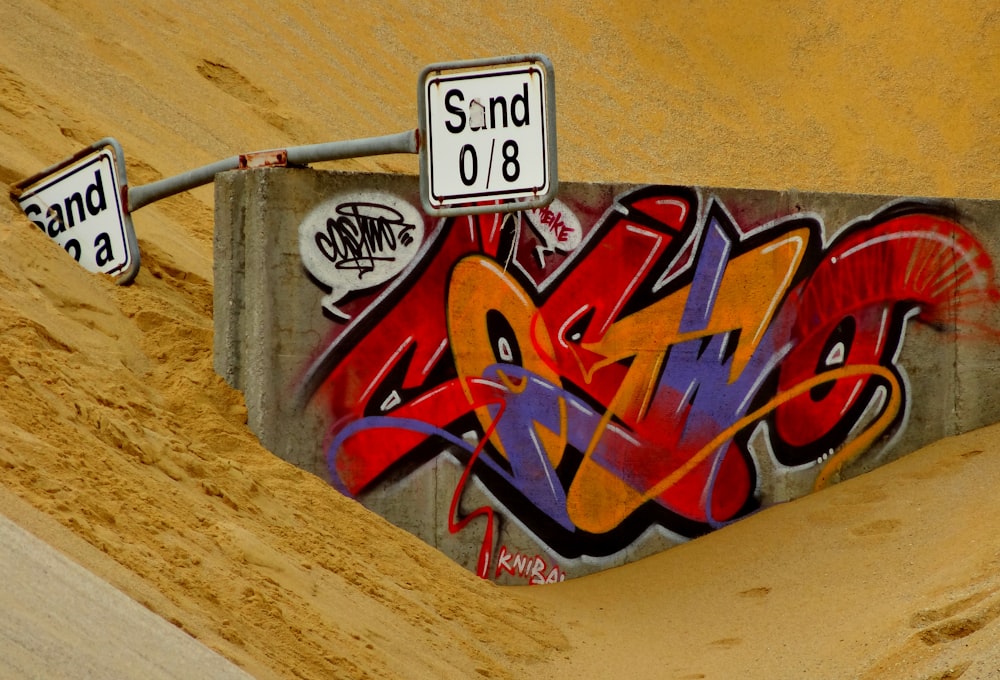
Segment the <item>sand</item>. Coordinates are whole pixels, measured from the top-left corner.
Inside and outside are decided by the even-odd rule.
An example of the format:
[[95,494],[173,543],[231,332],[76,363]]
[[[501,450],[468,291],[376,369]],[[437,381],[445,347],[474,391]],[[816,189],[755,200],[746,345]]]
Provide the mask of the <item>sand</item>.
[[[792,678],[987,678],[1000,676],[1000,504],[995,499],[1000,431],[997,426],[947,440],[883,468],[632,565],[555,586],[505,589],[484,582],[312,477],[267,453],[247,429],[244,401],[212,371],[212,189],[207,186],[151,205],[134,214],[143,266],[133,286],[123,287],[81,270],[9,203],[0,201],[0,510],[133,598],[259,678]],[[989,3],[835,3],[791,2],[766,12],[737,3],[634,3],[622,8],[596,3],[316,3],[219,2],[17,1],[5,4],[0,34],[0,174],[3,188],[108,135],[124,146],[131,184],[142,184],[246,151],[389,134],[416,127],[416,74],[435,61],[527,52],[545,52],[556,65],[560,178],[1000,199],[1000,12]],[[319,166],[416,174],[415,156],[387,156]]]

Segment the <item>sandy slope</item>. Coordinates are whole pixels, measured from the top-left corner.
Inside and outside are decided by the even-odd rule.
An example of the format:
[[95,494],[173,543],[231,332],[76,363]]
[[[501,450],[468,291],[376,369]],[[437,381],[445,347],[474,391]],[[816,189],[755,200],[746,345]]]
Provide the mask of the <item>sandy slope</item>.
[[[264,451],[245,427],[243,400],[212,372],[212,192],[207,187],[145,208],[135,215],[144,265],[134,285],[124,289],[79,270],[6,202],[0,202],[0,381],[0,477],[4,510],[152,609],[261,678],[466,677],[821,677],[986,678],[999,668],[1000,602],[996,428],[959,438],[811,498],[765,512],[722,532],[626,568],[545,589],[497,589]],[[888,4],[876,14],[864,3],[790,3],[769,13],[728,2],[702,6],[649,3],[611,10],[596,2],[559,5],[403,2],[306,4],[222,1],[198,3],[5,2],[0,30],[0,179],[5,187],[104,135],[124,144],[131,183],[142,184],[244,151],[400,132],[416,126],[416,74],[438,60],[537,51],[551,56],[557,72],[561,175],[564,179],[658,182],[999,198],[1000,14],[990,3]],[[343,162],[338,167],[416,172],[413,156]]]

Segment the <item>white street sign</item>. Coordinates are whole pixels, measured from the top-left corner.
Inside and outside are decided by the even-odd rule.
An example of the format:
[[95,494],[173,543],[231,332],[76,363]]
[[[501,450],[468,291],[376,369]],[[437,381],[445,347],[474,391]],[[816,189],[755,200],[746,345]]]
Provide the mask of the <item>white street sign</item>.
[[[542,55],[432,65],[423,70],[420,80],[422,191],[425,210],[430,214],[440,215],[527,209],[548,204],[554,197],[557,189],[555,144],[554,87],[551,65]],[[498,207],[497,201],[515,201]]]
[[131,279],[138,269],[138,255],[132,223],[123,206],[116,158],[113,147],[103,146],[85,155],[81,154],[31,179],[16,198],[23,212],[34,224],[62,247],[88,271]]

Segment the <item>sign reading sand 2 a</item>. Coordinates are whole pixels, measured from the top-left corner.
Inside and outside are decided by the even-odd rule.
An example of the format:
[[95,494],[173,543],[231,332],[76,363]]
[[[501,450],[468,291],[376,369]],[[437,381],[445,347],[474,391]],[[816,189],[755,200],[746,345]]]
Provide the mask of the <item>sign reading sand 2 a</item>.
[[433,64],[421,72],[418,95],[421,138],[421,191],[425,212],[437,216],[525,210],[544,206],[551,202],[558,190],[555,128],[554,77],[551,62],[542,55],[522,55],[492,59]]
[[138,268],[138,250],[131,220],[123,206],[121,153],[113,141],[106,139],[92,145],[71,158],[20,183],[14,196],[25,215],[40,229],[61,246],[88,271],[107,274],[121,281],[132,280]]

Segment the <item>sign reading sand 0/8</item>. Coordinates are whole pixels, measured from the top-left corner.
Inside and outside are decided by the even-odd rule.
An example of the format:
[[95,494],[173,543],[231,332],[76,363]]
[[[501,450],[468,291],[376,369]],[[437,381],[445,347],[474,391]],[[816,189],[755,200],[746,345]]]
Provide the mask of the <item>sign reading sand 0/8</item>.
[[495,65],[489,68],[450,73],[427,68],[422,77],[424,168],[426,177],[425,206],[435,210],[515,199],[520,209],[546,204],[553,198],[555,185],[554,116],[548,108],[552,99],[551,66],[539,61],[528,61],[524,63]]

